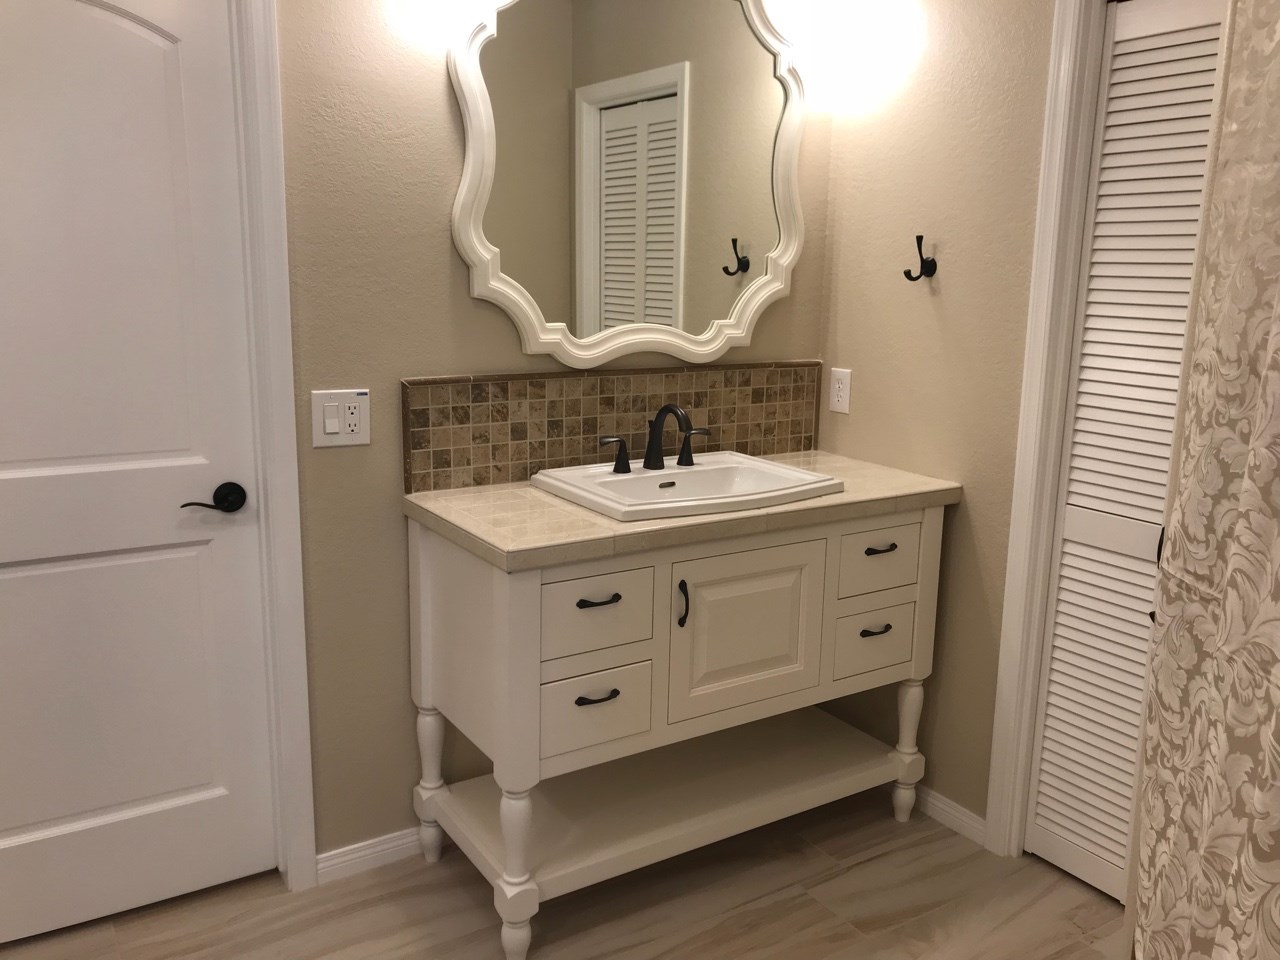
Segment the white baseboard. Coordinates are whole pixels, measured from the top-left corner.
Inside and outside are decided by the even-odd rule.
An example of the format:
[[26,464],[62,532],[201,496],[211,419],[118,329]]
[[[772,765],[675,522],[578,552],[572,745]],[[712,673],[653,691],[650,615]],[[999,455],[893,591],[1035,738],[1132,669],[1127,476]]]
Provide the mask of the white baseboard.
[[981,845],[985,845],[986,823],[984,819],[975,813],[926,787],[917,787],[917,808],[926,815],[959,834]]
[[412,828],[323,853],[317,856],[317,880],[320,885],[420,854],[421,850],[417,828]]

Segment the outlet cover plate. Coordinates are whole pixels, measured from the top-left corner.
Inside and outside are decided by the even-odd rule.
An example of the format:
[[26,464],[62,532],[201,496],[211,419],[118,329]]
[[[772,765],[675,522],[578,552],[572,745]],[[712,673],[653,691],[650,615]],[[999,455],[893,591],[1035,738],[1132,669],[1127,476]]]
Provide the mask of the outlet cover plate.
[[[351,389],[347,390],[312,391],[313,447],[370,445],[370,397],[368,389]],[[325,433],[324,408],[326,404],[338,404],[337,433]],[[355,404],[353,416],[349,411],[349,404]]]
[[831,368],[830,385],[829,410],[840,413],[848,414],[850,410],[851,369]]

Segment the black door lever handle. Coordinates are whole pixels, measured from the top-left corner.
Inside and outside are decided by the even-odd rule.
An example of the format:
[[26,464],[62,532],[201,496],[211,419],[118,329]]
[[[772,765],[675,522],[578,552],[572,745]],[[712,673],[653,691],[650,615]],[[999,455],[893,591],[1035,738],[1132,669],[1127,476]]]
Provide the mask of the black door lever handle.
[[244,507],[247,502],[247,493],[241,485],[235,482],[224,482],[214,490],[212,503],[194,502],[181,503],[180,508],[199,507],[215,510],[226,513],[234,513]]

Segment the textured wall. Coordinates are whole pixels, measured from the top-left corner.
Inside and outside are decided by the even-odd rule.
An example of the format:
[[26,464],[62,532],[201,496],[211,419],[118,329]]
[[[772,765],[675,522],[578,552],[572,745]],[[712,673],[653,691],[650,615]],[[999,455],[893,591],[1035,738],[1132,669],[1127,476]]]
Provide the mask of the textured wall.
[[[823,415],[823,448],[965,482],[966,502],[949,518],[936,669],[929,684],[923,733],[931,784],[977,812],[984,808],[1051,4],[1021,0],[931,0],[929,47],[911,85],[887,111],[867,121],[810,121],[801,163],[807,239],[791,297],[764,315],[752,346],[726,355],[727,362],[819,357],[854,370],[852,416]],[[462,158],[461,126],[441,56],[416,52],[388,29],[381,0],[279,0],[310,670],[319,849],[327,850],[413,825],[408,793],[418,774],[408,682],[407,579],[400,491],[400,377],[558,369],[553,360],[522,356],[514,328],[501,310],[468,297],[466,270],[452,245],[448,223]],[[315,451],[309,445],[308,390],[356,386],[373,390],[373,446]],[[917,229],[936,242],[942,270],[932,285],[905,283]],[[450,737],[450,775],[476,769],[477,755]],[[883,728],[864,700],[848,709]],[[631,357],[628,366],[664,365],[669,358]]]
[[[928,766],[925,782],[972,811],[985,811],[992,723],[1043,114],[1053,3],[1021,0],[928,1],[929,43],[919,69],[897,101],[872,119],[835,123],[831,164],[831,307],[823,356],[830,366],[852,367],[851,416],[822,412],[821,448],[964,483],[964,502],[947,515],[935,671],[928,683],[921,739]],[[889,691],[861,696],[839,710],[885,738],[892,735],[893,693]],[[919,231],[939,259],[939,275],[931,282],[907,283],[901,271],[915,265],[914,235]]]
[[[516,331],[503,312],[468,296],[466,268],[452,247],[449,222],[463,155],[461,125],[442,56],[418,52],[393,34],[384,20],[384,0],[279,0],[305,580],[319,850],[328,850],[411,826],[410,790],[418,777],[408,673],[407,580],[404,523],[399,510],[402,480],[399,380],[404,376],[559,369],[550,359],[522,356]],[[764,314],[751,347],[726,354],[726,362],[817,357],[825,280],[827,127],[816,120],[807,131],[802,166],[808,242],[791,297]],[[336,387],[370,387],[374,431],[370,447],[312,450],[308,391]],[[450,775],[476,769],[478,757],[450,736]],[[670,365],[671,359],[651,355],[628,358],[627,366]]]
[[574,124],[572,92],[573,3],[569,0],[523,0],[499,12],[498,35],[482,49],[481,64],[493,109],[498,148],[492,194],[484,218],[485,237],[502,251],[502,270],[528,290],[549,322],[573,323],[574,167]]
[[[785,103],[785,91],[775,77],[773,57],[758,41],[738,3],[707,0],[576,0],[574,10],[574,85],[583,86],[682,61],[690,62],[686,235],[683,328],[700,335],[713,322],[727,317],[746,284],[758,277],[766,255],[778,244],[779,230],[771,195],[773,146]],[[731,237],[739,237],[741,251],[754,258],[754,269],[745,276],[725,277],[721,267],[733,265]]]

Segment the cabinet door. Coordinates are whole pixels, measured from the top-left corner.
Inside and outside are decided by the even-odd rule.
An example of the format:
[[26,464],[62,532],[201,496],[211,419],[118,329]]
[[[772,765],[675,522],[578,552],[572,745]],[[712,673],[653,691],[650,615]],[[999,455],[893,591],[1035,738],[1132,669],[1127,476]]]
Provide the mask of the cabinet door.
[[826,543],[818,540],[673,564],[669,721],[676,722],[812,687],[818,684]]

